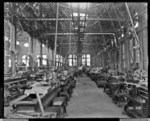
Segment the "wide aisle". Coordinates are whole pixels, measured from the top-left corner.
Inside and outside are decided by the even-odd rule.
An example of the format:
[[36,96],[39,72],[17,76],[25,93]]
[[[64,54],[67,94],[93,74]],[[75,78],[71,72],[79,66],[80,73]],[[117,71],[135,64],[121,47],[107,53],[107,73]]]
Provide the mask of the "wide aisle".
[[67,108],[68,116],[65,117],[68,118],[80,118],[85,117],[83,118],[91,117],[108,118],[112,117],[121,118],[128,118],[128,116],[122,114],[123,108],[118,107],[117,105],[113,104],[111,98],[103,92],[103,88],[98,88],[94,82],[89,79],[91,78],[85,77],[81,77],[77,83],[76,84],[76,88],[75,88],[71,98],[68,104]]

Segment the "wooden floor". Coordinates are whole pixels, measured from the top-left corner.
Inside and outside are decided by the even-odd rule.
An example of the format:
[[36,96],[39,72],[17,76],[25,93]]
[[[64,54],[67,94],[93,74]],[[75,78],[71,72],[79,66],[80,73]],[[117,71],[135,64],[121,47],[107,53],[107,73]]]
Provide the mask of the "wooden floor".
[[122,114],[123,108],[119,107],[113,103],[112,104],[112,99],[106,94],[103,92],[103,88],[98,88],[94,82],[89,79],[91,78],[85,77],[81,77],[76,84],[76,88],[75,88],[71,98],[68,104],[67,108],[68,116],[65,117],[68,118],[88,118],[86,117],[93,118],[91,117],[98,118],[130,118],[126,115],[124,115]]

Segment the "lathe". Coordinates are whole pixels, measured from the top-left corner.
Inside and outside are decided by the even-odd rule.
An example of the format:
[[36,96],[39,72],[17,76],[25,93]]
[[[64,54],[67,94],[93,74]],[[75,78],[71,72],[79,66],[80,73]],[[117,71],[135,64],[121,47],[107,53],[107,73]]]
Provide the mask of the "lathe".
[[[40,96],[40,98],[42,102],[43,108],[46,108],[49,104],[50,106],[50,104],[55,96],[57,96],[60,91],[60,89],[56,84],[52,86],[50,85],[37,83],[37,85],[33,85],[35,86],[31,89],[25,90],[25,94],[21,96],[15,100],[12,101],[11,104],[13,108],[16,112],[40,112],[40,108],[38,102],[38,98],[37,100],[36,93],[38,93]],[[35,92],[36,89],[37,92]]]
[[13,100],[14,99],[23,94],[25,89],[28,88],[27,82],[29,81],[29,77],[30,77],[28,72],[23,72],[25,71],[18,73],[17,73],[15,77],[10,78],[6,80],[4,80],[4,98],[5,106],[8,105],[9,105],[9,101]]
[[[54,80],[53,76],[52,71],[49,71],[49,73],[44,73],[44,75],[45,76],[41,77],[42,81],[36,81],[36,80],[29,84],[28,88],[26,88],[22,96],[21,96],[14,100],[10,102],[10,104],[12,107],[12,112],[13,112],[12,116],[13,118],[17,118],[18,115],[24,115],[23,118],[27,116],[31,118],[38,117],[42,116],[41,117],[45,118],[45,114],[48,118],[54,117],[58,117],[62,114],[60,113],[66,112],[66,105],[70,98],[73,91],[73,89],[75,86],[75,80],[73,75],[69,75],[67,74],[66,76],[62,75],[56,80]],[[11,117],[10,113],[7,117]],[[63,110],[63,111],[61,110],[62,108]]]
[[148,117],[148,88],[142,86],[138,84],[127,84],[131,86],[131,90],[130,88],[129,94],[125,95],[127,99],[127,103],[124,108],[125,113],[133,117],[139,118],[140,117],[144,118]]

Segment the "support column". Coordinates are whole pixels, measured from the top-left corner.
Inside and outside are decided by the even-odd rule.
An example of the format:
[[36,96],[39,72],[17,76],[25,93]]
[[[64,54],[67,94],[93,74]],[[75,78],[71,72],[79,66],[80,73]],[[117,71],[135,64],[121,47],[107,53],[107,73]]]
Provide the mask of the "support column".
[[[139,44],[142,44],[142,49],[143,53],[142,57],[143,55],[142,61],[143,59],[142,64],[143,65],[142,68],[143,69],[147,71],[148,71],[148,36],[147,31],[148,33],[147,26],[147,21],[148,23],[147,18],[147,12],[140,17],[142,18],[141,22],[139,22],[140,25],[142,30],[141,31],[141,35],[142,33],[141,38],[140,42],[142,42]],[[145,8],[146,6],[147,8],[147,3],[142,3],[141,6],[141,10]]]
[[42,54],[42,41],[40,44],[40,66],[42,66],[42,57],[43,59]]
[[123,58],[123,44],[121,44],[121,53],[120,57],[121,61],[121,72],[124,68],[123,65],[124,67],[123,63],[124,65]]
[[[137,50],[133,49],[134,59],[134,68],[136,64],[136,51]],[[135,41],[136,41],[134,37],[133,38],[133,48],[135,45]]]
[[103,53],[102,51],[101,56],[102,60],[101,58],[102,62],[101,60],[102,67],[104,67],[104,62],[103,64],[104,60]]
[[32,68],[33,64],[33,50],[32,52],[33,48],[32,49],[33,45],[31,44],[33,44],[33,40],[31,36],[29,38],[29,49],[28,47],[29,51],[28,49],[28,55],[30,55],[29,58],[29,66],[31,66]]
[[77,64],[79,67],[82,63],[82,54],[78,54],[77,57]]
[[[4,74],[10,73],[9,72],[9,58],[10,44],[11,44],[9,40],[10,36],[11,35],[7,34],[10,33],[10,26],[11,26],[9,22],[5,21],[4,26],[4,33],[5,31],[4,36]],[[7,36],[9,35],[9,37]]]
[[49,47],[47,45],[47,66],[49,69],[49,59],[50,61],[49,56]]
[[126,66],[127,70],[130,70],[130,61],[129,48],[130,50],[129,45],[129,39],[127,39],[126,42]]
[[69,65],[68,60],[68,58],[66,54],[64,60],[65,58],[65,66]]
[[[11,47],[12,52],[15,52],[15,30],[14,25],[11,24],[10,31]],[[15,54],[16,53],[12,53],[11,58],[11,62],[12,74],[16,73],[15,72],[15,57],[16,59]]]
[[57,9],[56,13],[57,11],[56,16],[56,26],[55,30],[56,28],[55,35],[55,42],[54,55],[54,66],[56,66],[56,60],[57,46],[57,33],[58,25],[58,21],[59,7],[59,3],[57,3]]
[[121,64],[121,54],[122,56],[121,49],[122,49],[120,45],[119,51],[119,55],[118,60],[119,58],[118,66],[118,70],[121,71],[122,71]]
[[32,57],[33,51],[33,39],[34,38],[30,37],[29,42],[29,55],[31,55]]
[[33,56],[34,60],[37,60],[36,54],[38,53],[35,52],[36,44],[36,39],[34,38],[32,38],[33,44]]

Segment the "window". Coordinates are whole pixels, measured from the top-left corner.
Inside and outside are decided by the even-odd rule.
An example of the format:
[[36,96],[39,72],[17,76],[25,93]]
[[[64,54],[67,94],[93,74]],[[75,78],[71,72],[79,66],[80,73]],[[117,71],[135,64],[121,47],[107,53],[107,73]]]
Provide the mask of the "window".
[[[84,13],[80,13],[80,17],[81,15],[82,17],[86,15]],[[73,16],[78,16],[78,13],[73,13]]]
[[37,58],[38,66],[40,66],[40,58],[39,60],[40,55],[37,55]]
[[63,60],[63,58],[60,54],[59,63],[60,61],[60,66],[62,66]]
[[43,55],[42,65],[43,63],[43,65],[47,65],[47,61],[46,58],[47,60],[47,55]]
[[82,65],[90,66],[91,61],[90,58],[90,54],[83,54],[82,57]]
[[140,59],[140,53],[138,48],[136,51],[136,62],[139,63]]
[[69,66],[77,66],[77,56],[75,55],[70,54],[68,58],[69,60]]
[[16,44],[19,45],[20,44],[19,41],[16,41]]
[[7,36],[4,37],[5,41],[9,41],[9,37]]
[[64,57],[60,56],[60,62],[63,63],[63,58]]
[[78,16],[78,13],[73,13],[73,16]]
[[123,64],[123,68],[125,68],[125,46],[124,48],[125,45],[123,43],[122,50],[122,54]]
[[58,66],[59,59],[59,55],[56,55],[56,66]]
[[128,42],[130,42],[130,47],[131,55],[132,57],[130,57],[130,63],[134,63],[133,62],[132,58],[133,58],[134,58],[133,49],[133,39],[132,39]]
[[56,62],[56,67],[58,67],[58,62]]
[[[47,61],[46,58],[47,60],[47,55],[42,55],[43,59],[42,58],[42,63],[43,65],[47,65]],[[37,55],[37,58],[38,66],[40,66],[40,58],[39,60],[40,55]]]
[[62,66],[63,61],[63,57],[60,55],[56,55],[56,66]]
[[29,47],[29,43],[24,43],[24,47]]
[[8,67],[11,67],[11,59],[9,59],[9,63]]
[[22,63],[23,63],[27,66],[29,66],[29,56],[27,55],[23,55],[22,58]]
[[[140,52],[138,47],[136,50],[135,48],[135,57],[136,63],[139,63],[140,59]],[[135,46],[138,46],[138,42],[135,40],[134,39],[135,43]]]

